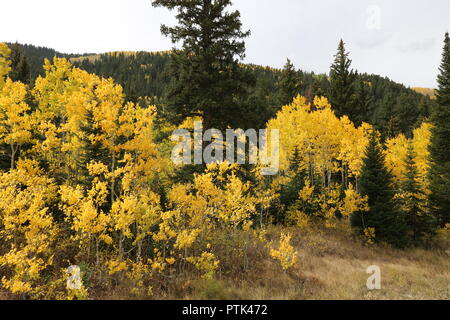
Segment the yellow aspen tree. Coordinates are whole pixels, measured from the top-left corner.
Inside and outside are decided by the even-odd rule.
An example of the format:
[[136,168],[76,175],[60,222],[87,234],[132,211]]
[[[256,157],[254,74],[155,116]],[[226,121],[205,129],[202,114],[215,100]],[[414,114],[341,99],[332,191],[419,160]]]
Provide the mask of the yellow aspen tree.
[[269,183],[269,179],[261,174],[261,164],[257,164],[252,171],[252,173],[255,177],[255,183],[251,186],[254,193],[258,195],[255,199],[255,203],[257,210],[259,213],[259,222],[260,228],[264,228],[266,224],[269,224],[268,217],[269,213],[269,209],[275,204],[279,197],[279,191],[274,187],[272,183]]
[[122,145],[122,149],[133,156],[134,162],[134,169],[141,178],[142,182],[148,183],[162,168],[160,163],[162,160],[158,148],[153,139],[154,133],[154,129],[153,125],[156,117],[156,108],[153,106],[148,106],[146,109],[128,102],[125,106],[123,114],[120,118],[121,128],[121,136],[129,135],[129,139]]
[[386,158],[385,162],[387,167],[392,173],[396,184],[399,184],[406,179],[406,168],[404,164],[404,159],[406,158],[408,145],[408,140],[402,133],[396,137],[387,140],[386,143],[386,153],[385,151]]
[[429,185],[428,174],[430,167],[430,156],[429,147],[431,139],[431,134],[432,124],[424,122],[421,126],[413,131],[413,137],[412,142],[415,156],[414,158],[414,162],[417,169],[417,181],[426,195],[429,193]]
[[202,278],[205,279],[212,279],[216,270],[219,266],[219,262],[214,254],[210,252],[202,252],[201,256],[195,257],[188,257],[186,260],[191,263],[199,270],[202,272]]
[[354,186],[351,183],[345,191],[345,196],[343,200],[339,209],[342,215],[348,218],[352,213],[360,211],[360,212],[364,212],[369,210],[368,203],[368,196],[363,197],[357,193]]
[[0,142],[9,145],[10,149],[10,168],[14,169],[16,158],[19,151],[22,145],[31,141],[32,137],[33,117],[29,114],[30,108],[25,101],[27,93],[27,89],[25,85],[19,82],[14,82],[8,79],[0,90]]
[[159,231],[155,236],[155,240],[164,242],[181,254],[181,258],[196,261],[193,257],[199,256],[195,254],[196,248],[206,253],[201,249],[212,235],[211,231],[215,229],[227,230],[230,234],[238,229],[249,230],[252,224],[251,218],[256,214],[255,199],[250,193],[249,186],[238,179],[234,172],[238,166],[225,163],[207,165],[205,173],[195,176],[193,185],[176,185],[169,192],[169,199],[170,207],[168,211],[162,213]]
[[[420,127],[415,129],[411,141],[414,153],[414,164],[417,170],[417,181],[420,185],[423,192],[427,193],[428,187],[429,154],[428,147],[430,143],[432,126],[430,123],[424,122]],[[396,137],[387,140],[386,145],[386,164],[389,170],[391,170],[393,174],[395,182],[398,184],[406,180],[406,170],[405,161],[408,150],[408,140],[402,133]]]
[[297,262],[298,256],[297,258],[297,253],[295,249],[291,244],[292,235],[288,233],[281,233],[280,240],[278,248],[271,247],[269,252],[271,257],[279,261],[283,270],[287,270],[293,267]]
[[159,165],[158,151],[153,139],[153,122],[156,116],[155,107],[151,106],[144,108],[137,106],[132,103],[124,103],[124,96],[122,86],[117,85],[110,79],[101,79],[101,81],[95,90],[95,95],[97,102],[96,106],[91,108],[93,125],[97,130],[89,138],[92,142],[99,142],[108,153],[109,157],[106,164],[111,175],[109,177],[110,201],[112,204],[120,194],[120,186],[117,185],[117,177],[114,173],[120,167],[119,162],[125,152],[132,156],[134,163],[134,170],[138,170],[138,175],[144,179],[151,180],[150,176],[158,171]]
[[160,220],[161,213],[160,200],[159,196],[150,189],[147,181],[143,179],[142,172],[137,169],[134,159],[129,154],[125,154],[125,158],[118,163],[127,163],[124,167],[117,169],[115,176],[120,178],[121,190],[120,194],[113,203],[111,210],[112,228],[119,233],[119,259],[124,259],[124,252],[123,241],[127,239],[131,240],[136,249],[136,263],[141,259],[143,242],[154,235],[153,231]]
[[74,187],[67,185],[62,185],[59,192],[61,196],[61,202],[60,206],[66,216],[66,221],[69,223],[70,227],[75,233],[73,240],[78,242],[80,249],[85,249],[88,260],[90,259],[93,251],[91,247],[95,247],[95,255],[97,266],[100,262],[99,249],[100,242],[108,244],[112,244],[112,239],[110,235],[111,223],[111,217],[103,208],[108,201],[108,187],[104,177],[108,171],[107,167],[101,163],[92,162],[88,167],[89,173],[94,178],[92,184],[92,189],[86,190],[81,186]]
[[316,97],[314,100],[314,108],[317,110],[309,114],[310,121],[308,130],[309,138],[314,147],[315,158],[317,173],[322,176],[322,186],[323,188],[331,186],[331,175],[338,170],[338,166],[336,162],[340,143],[340,122],[331,109],[331,106],[325,98]]
[[[91,138],[99,142],[108,150],[110,158],[108,165],[110,172],[114,172],[117,166],[117,162],[120,157],[119,155],[122,149],[122,145],[119,140],[122,135],[127,136],[133,133],[121,127],[120,117],[124,100],[123,90],[119,85],[115,85],[111,79],[102,79],[101,82],[95,91],[98,100],[98,104],[92,110],[94,126],[99,129],[99,133]],[[115,191],[116,180],[112,178],[109,186],[110,192],[111,203],[113,202],[116,196],[116,189]]]
[[[286,171],[289,166],[289,160],[296,146],[303,154],[308,154],[308,159],[303,161],[312,161],[313,157],[310,143],[309,143],[306,126],[308,125],[308,114],[312,107],[306,102],[306,98],[301,96],[297,96],[291,105],[284,106],[277,114],[275,118],[269,121],[267,125],[267,130],[276,129],[280,130],[281,139],[280,140],[280,169]],[[304,167],[308,167],[308,163],[304,163]]]
[[[121,101],[117,101],[115,107],[111,105],[103,107],[116,108],[116,112],[111,112],[108,117],[103,117],[97,109],[93,109],[93,120],[98,129],[95,136],[91,138],[101,143],[110,152],[111,158],[108,167],[108,173],[104,176],[109,186],[110,200],[112,206],[111,213],[113,229],[118,232],[119,244],[118,245],[120,258],[124,257],[124,250],[123,243],[125,239],[130,239],[136,248],[136,260],[140,260],[144,238],[151,236],[151,230],[158,220],[160,215],[159,198],[152,190],[154,177],[160,169],[158,149],[153,141],[153,123],[156,113],[154,107],[142,108],[131,103],[120,106]],[[104,88],[105,92],[117,90],[117,94],[110,93],[109,95],[115,95],[119,100],[121,89],[106,81],[109,89]],[[127,152],[122,157],[123,152]]]
[[[125,103],[125,98],[122,87],[114,83],[113,79],[103,79],[72,66],[67,60],[55,58],[51,64],[47,59],[44,66],[46,75],[37,79],[33,93],[38,103],[37,117],[39,122],[39,130],[44,139],[35,147],[37,154],[43,155],[57,175],[64,174],[67,180],[75,181],[81,179],[90,160],[104,163],[111,173],[115,171],[124,152],[133,154],[140,170],[145,170],[149,172],[155,169],[155,157],[157,149],[152,139],[153,123],[155,116],[155,107],[142,108],[131,103]],[[104,149],[106,154],[102,159],[88,159],[91,155],[86,153],[86,148],[90,145]],[[112,175],[109,184],[109,190],[110,204],[114,201],[118,193],[116,180]]]
[[0,241],[3,245],[0,249],[0,268],[2,276],[1,281],[4,287],[15,294],[28,294],[35,298],[42,298],[45,293],[45,282],[41,277],[43,272],[52,265],[55,252],[55,243],[58,233],[58,228],[49,209],[56,200],[57,187],[53,180],[46,177],[34,161],[26,160],[19,160],[16,169],[0,175],[0,224]]
[[320,97],[315,98],[313,104],[309,104],[303,96],[297,96],[291,105],[284,106],[274,119],[270,120],[267,125],[267,129],[279,129],[282,136],[280,150],[280,170],[288,171],[290,160],[295,149],[302,155],[300,166],[309,170],[309,179],[313,184],[315,174],[322,176],[322,187],[331,187],[331,175],[344,169],[339,167],[344,165],[348,175],[357,176],[361,168],[363,154],[368,141],[368,134],[371,129],[370,125],[364,123],[361,127],[356,128],[347,117],[337,118],[326,98]]
[[96,105],[93,89],[99,84],[99,78],[84,71],[72,67],[66,59],[54,58],[53,63],[48,60],[44,63],[45,76],[37,78],[32,92],[38,105],[35,116],[38,132],[43,138],[35,145],[34,153],[45,160],[49,165],[51,174],[55,176],[75,179],[79,171],[78,165],[82,146],[82,137],[81,126],[84,120],[88,108]]
[[370,135],[373,129],[371,125],[364,123],[359,127],[355,128],[354,124],[345,116],[340,119],[342,128],[341,133],[340,149],[338,158],[336,158],[342,162],[341,172],[342,178],[342,183],[346,188],[348,184],[348,178],[353,177],[358,178],[360,174],[362,166],[364,153],[368,144]]

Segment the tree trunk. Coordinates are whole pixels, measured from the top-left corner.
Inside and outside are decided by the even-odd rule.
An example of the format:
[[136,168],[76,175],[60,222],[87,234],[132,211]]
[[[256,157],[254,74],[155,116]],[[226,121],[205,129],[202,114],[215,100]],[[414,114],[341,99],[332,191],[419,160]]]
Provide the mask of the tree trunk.
[[9,145],[11,146],[11,160],[10,167],[11,165],[11,170],[14,170],[15,164],[15,158],[17,150],[17,149],[13,147],[15,146],[13,144]]

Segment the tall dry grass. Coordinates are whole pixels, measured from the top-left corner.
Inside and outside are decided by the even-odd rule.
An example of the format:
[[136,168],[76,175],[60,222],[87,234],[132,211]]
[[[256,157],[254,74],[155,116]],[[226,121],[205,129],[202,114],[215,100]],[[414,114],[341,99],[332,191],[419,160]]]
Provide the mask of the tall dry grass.
[[[329,229],[319,226],[315,226],[305,229],[292,228],[293,242],[299,257],[297,265],[290,270],[284,272],[278,263],[269,256],[266,248],[260,243],[251,243],[250,268],[244,270],[241,260],[229,258],[222,262],[221,273],[213,280],[195,280],[183,279],[185,291],[181,291],[170,298],[185,299],[290,299],[331,299],[335,300],[348,299],[400,299],[404,300],[437,299],[450,299],[450,257],[443,246],[438,246],[428,249],[416,249],[400,250],[381,245],[367,246],[359,239],[355,239],[346,223],[342,223],[335,229]],[[381,290],[368,291],[366,284],[369,275],[365,272],[370,265],[378,265],[381,270]],[[282,230],[286,233],[286,228],[270,227],[266,238],[276,240]]]

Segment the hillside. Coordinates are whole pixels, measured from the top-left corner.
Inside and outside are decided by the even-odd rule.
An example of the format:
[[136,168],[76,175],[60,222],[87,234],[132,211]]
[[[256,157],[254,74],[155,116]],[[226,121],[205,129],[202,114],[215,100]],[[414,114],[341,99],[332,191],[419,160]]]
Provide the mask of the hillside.
[[[104,77],[111,77],[123,87],[128,99],[135,102],[141,101],[141,97],[148,97],[144,100],[157,105],[164,104],[164,95],[171,80],[165,72],[170,59],[170,51],[156,52],[117,52],[101,54],[87,54],[81,55],[60,53],[52,49],[27,45],[21,45],[31,65],[31,77],[33,81],[39,75],[43,75],[42,65],[45,58],[50,59],[54,56],[68,59],[76,66],[91,73]],[[419,88],[411,89],[382,76],[362,73],[358,75],[357,99],[361,101],[360,110],[360,120],[372,124],[383,133],[383,137],[392,137],[400,133],[408,134],[424,120],[429,117],[429,111],[433,103],[431,96],[431,91]],[[243,127],[262,127],[269,119],[273,118],[281,106],[278,97],[278,82],[284,71],[282,70],[255,65],[242,65],[252,73],[255,79],[255,86],[250,89],[250,100],[246,102],[248,111]],[[327,96],[330,86],[327,75],[319,74],[298,70],[301,80],[300,93],[310,99],[317,95]]]
[[433,99],[435,98],[436,90],[434,89],[429,88],[425,88],[415,87],[416,88],[411,88],[415,91],[429,97]]
[[[56,57],[70,59],[79,57],[93,55],[91,54],[82,54],[84,55],[62,53],[50,48],[44,47],[35,46],[30,44],[19,44],[24,53],[28,59],[30,67],[30,76],[33,81],[40,75],[43,76],[44,74],[42,67],[45,59],[53,59],[53,57]],[[7,43],[10,48],[14,45],[11,43]]]

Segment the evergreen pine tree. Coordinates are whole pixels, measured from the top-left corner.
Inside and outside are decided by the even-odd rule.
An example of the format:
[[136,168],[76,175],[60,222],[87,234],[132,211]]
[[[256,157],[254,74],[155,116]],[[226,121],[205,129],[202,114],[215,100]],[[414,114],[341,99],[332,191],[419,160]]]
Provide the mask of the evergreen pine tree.
[[429,199],[430,209],[433,214],[438,220],[441,226],[444,226],[450,222],[450,40],[448,31],[445,36],[445,41],[442,62],[440,68],[440,73],[438,77],[437,104],[433,106],[431,119],[433,124],[431,143],[429,148],[431,165],[429,175],[431,193]]
[[414,161],[415,156],[413,146],[411,142],[409,142],[407,155],[405,160],[406,174],[406,179],[402,185],[402,209],[404,213],[413,245],[419,245],[426,244],[433,236],[437,227],[436,222],[433,216],[426,212],[425,195],[416,179],[418,175],[416,165]]
[[362,80],[357,82],[355,95],[356,95],[355,107],[356,115],[353,120],[354,120],[355,125],[360,126],[364,122],[368,123],[372,120],[370,116],[372,112],[371,107],[372,102],[372,98],[370,92],[370,87]]
[[289,173],[291,180],[289,184],[285,185],[281,188],[280,197],[280,202],[282,205],[284,213],[281,216],[278,212],[275,216],[280,223],[285,223],[285,214],[288,209],[298,200],[298,195],[301,189],[305,186],[306,172],[301,168],[302,156],[299,147],[295,147],[292,155],[289,160]]
[[394,107],[394,112],[398,120],[398,124],[400,132],[410,136],[418,119],[420,115],[420,111],[418,107],[420,100],[413,96],[409,95],[405,93],[401,93],[397,98]]
[[394,107],[397,100],[394,93],[388,92],[382,99],[380,102],[380,106],[376,116],[376,124],[377,128],[382,132],[382,136],[383,140],[396,137],[401,131],[400,121],[397,113]]
[[108,163],[108,159],[109,155],[108,151],[103,145],[100,141],[93,141],[92,137],[99,136],[101,129],[94,125],[92,110],[87,110],[86,115],[85,121],[80,128],[83,133],[81,140],[83,144],[79,161],[78,165],[80,169],[80,174],[78,175],[79,183],[83,184],[88,188],[92,188],[92,182],[93,178],[89,174],[87,168],[88,164],[92,161],[100,162],[104,163]]
[[334,57],[335,57],[334,63],[332,64],[330,72],[330,89],[329,96],[331,104],[335,110],[336,114],[339,116],[347,115],[353,122],[356,118],[358,113],[354,110],[355,79],[356,81],[357,73],[351,69],[350,69],[352,61],[348,58],[349,54],[346,50],[344,40],[340,40],[337,53]]
[[174,27],[162,26],[161,30],[164,36],[169,36],[174,44],[181,42],[182,46],[180,50],[174,49],[168,73],[172,80],[166,93],[167,108],[174,116],[170,119],[178,123],[191,116],[203,116],[203,129],[216,128],[221,129],[231,126],[239,125],[247,108],[243,108],[239,102],[248,94],[248,87],[254,86],[254,80],[250,71],[240,65],[240,61],[245,55],[245,43],[243,39],[249,36],[250,31],[241,31],[242,25],[239,11],[229,11],[231,0],[194,0],[190,1],[180,0],[154,0],[153,7],[165,7],[171,10],[177,10],[178,25]]
[[11,67],[10,78],[14,81],[19,81],[27,85],[30,81],[30,66],[27,59],[18,43],[16,43],[12,46],[11,53]]
[[313,75],[312,78],[313,78],[312,82],[307,88],[305,92],[305,95],[308,102],[312,104],[312,101],[313,103],[315,97],[321,97],[326,96],[323,83],[328,83],[328,80],[321,75]]
[[283,106],[291,103],[296,96],[301,93],[302,82],[300,73],[297,71],[291,61],[287,58],[287,62],[284,67],[277,84],[278,90],[278,106]]
[[375,228],[375,242],[385,242],[398,247],[402,247],[407,244],[406,237],[407,227],[404,215],[398,208],[394,199],[395,193],[393,187],[392,176],[385,166],[385,157],[381,146],[374,132],[371,138],[364,157],[361,178],[360,176],[359,190],[362,196],[368,196],[369,211],[365,212],[355,212],[351,217],[351,225],[363,235],[366,229],[371,228]]

